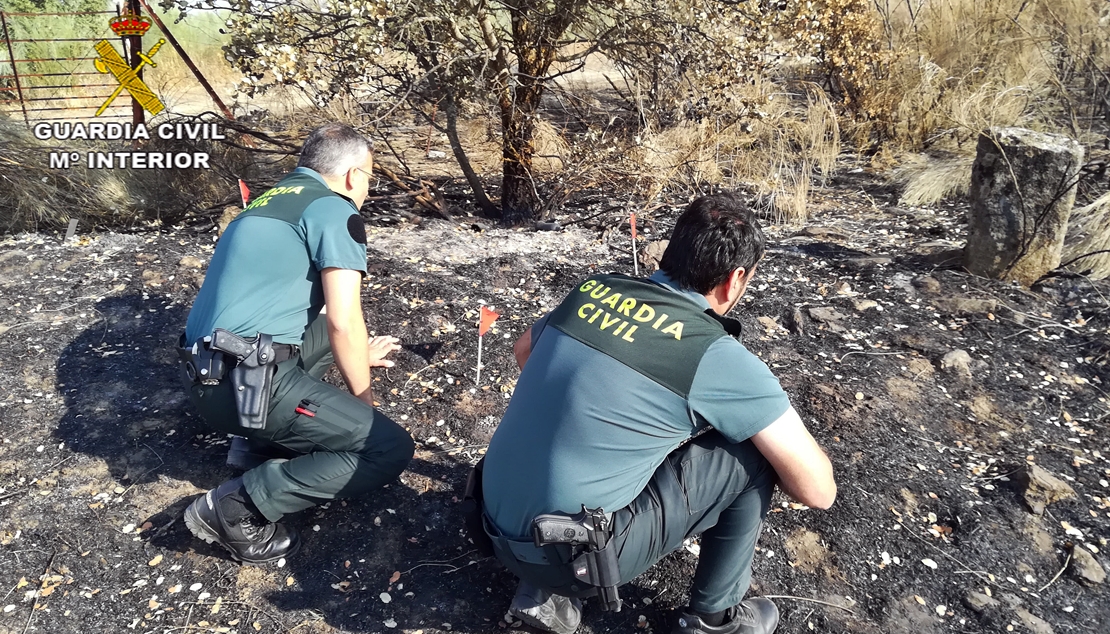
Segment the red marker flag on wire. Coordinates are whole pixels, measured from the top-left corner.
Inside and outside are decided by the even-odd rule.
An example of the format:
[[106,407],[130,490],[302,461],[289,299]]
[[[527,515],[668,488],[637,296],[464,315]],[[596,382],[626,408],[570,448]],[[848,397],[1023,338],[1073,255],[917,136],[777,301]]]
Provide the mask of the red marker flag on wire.
[[484,306],[482,306],[480,310],[481,314],[479,328],[479,337],[482,337],[499,317],[498,313]]
[[242,205],[244,209],[247,207],[250,196],[250,192],[248,186],[242,179],[238,179],[239,190],[241,195]]
[[638,256],[636,250],[637,229],[636,226],[636,215],[633,211],[630,216],[630,221],[632,245],[632,254],[634,262],[634,272],[637,277],[639,275],[638,268]]
[[480,307],[480,318],[478,332],[478,355],[476,373],[476,384],[480,386],[480,376],[482,365],[481,361],[482,355],[482,347],[483,337],[493,324],[499,317],[498,313],[484,306]]

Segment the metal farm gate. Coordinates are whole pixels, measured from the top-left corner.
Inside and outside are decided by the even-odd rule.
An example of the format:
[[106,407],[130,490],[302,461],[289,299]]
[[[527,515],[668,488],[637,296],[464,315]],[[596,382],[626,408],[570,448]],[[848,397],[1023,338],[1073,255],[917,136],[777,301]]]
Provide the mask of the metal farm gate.
[[[0,12],[0,102],[0,112],[21,112],[27,126],[42,121],[86,119],[130,119],[135,124],[144,123],[147,110],[156,115],[164,106],[142,81],[143,68],[166,41],[173,47],[228,120],[234,117],[146,0],[125,0],[124,6],[111,11],[16,13]],[[165,37],[144,52],[142,35],[154,21]],[[48,34],[59,32],[59,24],[68,25],[67,37],[52,37]],[[110,43],[115,40],[122,42],[122,57]],[[130,93],[130,99],[123,98],[122,92]]]
[[[116,86],[93,67],[96,57],[93,50],[94,43],[105,38],[102,34],[110,16],[120,16],[119,8],[115,11],[44,13],[0,13],[0,35],[5,41],[0,55],[6,54],[7,59],[1,58],[0,73],[0,104],[18,104],[25,122],[90,117]],[[105,118],[131,118],[133,114],[127,101],[119,100],[101,115]],[[63,20],[74,25],[75,37],[55,38],[45,35],[54,31],[52,23]],[[99,17],[100,32],[93,32],[88,18]],[[68,56],[56,57],[59,43]],[[83,49],[87,54],[71,55]]]

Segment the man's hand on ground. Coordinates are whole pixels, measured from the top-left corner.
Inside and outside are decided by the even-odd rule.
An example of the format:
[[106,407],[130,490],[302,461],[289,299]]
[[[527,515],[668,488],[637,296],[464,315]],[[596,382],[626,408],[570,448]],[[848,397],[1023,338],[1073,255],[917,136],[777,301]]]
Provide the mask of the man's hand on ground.
[[369,367],[382,367],[389,368],[395,365],[395,361],[383,359],[389,354],[401,348],[398,338],[391,336],[375,336],[369,338],[368,343]]
[[752,441],[776,471],[781,489],[794,500],[811,507],[826,509],[830,507],[835,499],[837,490],[830,461],[808,431],[793,407],[770,425],[752,437]]

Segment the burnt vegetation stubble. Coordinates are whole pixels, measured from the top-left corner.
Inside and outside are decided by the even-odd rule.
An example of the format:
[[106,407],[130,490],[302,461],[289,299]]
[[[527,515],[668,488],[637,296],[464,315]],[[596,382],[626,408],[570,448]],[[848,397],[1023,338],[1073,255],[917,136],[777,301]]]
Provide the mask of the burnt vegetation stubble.
[[[1,378],[2,417],[0,586],[28,585],[8,594],[17,610],[0,616],[0,630],[18,631],[25,619],[42,632],[87,631],[138,624],[146,632],[200,621],[242,631],[283,631],[302,623],[311,631],[454,631],[497,630],[515,583],[493,560],[476,560],[462,530],[458,503],[467,471],[492,433],[516,375],[511,341],[591,271],[625,271],[631,264],[621,239],[608,252],[583,250],[568,258],[505,253],[460,264],[373,250],[364,304],[371,330],[398,335],[407,345],[390,371],[378,371],[375,389],[384,412],[410,429],[419,444],[416,459],[400,481],[366,499],[338,502],[289,518],[306,536],[306,547],[282,568],[239,568],[221,551],[193,540],[178,518],[191,498],[232,475],[223,463],[227,439],[208,433],[185,407],[172,349],[203,273],[178,263],[198,237],[182,229],[150,234],[103,234],[84,246],[56,247],[55,236],[15,237],[0,269],[0,321],[12,329],[0,336],[0,350],[16,370]],[[878,632],[993,631],[1026,627],[1020,609],[1063,631],[1095,631],[1110,612],[1105,588],[1081,586],[1070,569],[1041,591],[1068,558],[1065,521],[1101,550],[1110,534],[1106,479],[1105,334],[1105,288],[1079,279],[1053,279],[1032,293],[933,267],[914,247],[940,232],[958,239],[959,223],[938,211],[936,222],[821,219],[846,233],[794,238],[772,229],[772,248],[739,312],[746,345],[770,365],[836,466],[841,495],[829,513],[793,508],[777,496],[757,551],[752,592],[813,598],[848,607],[850,611],[783,598],[783,631]],[[587,608],[584,630],[610,631],[630,628],[642,614],[651,629],[665,632],[669,609],[684,604],[696,558],[682,549],[622,590],[628,607],[618,615]],[[1049,471],[1068,478],[1080,497],[1052,505],[1042,519],[1029,514],[1004,476],[1031,457]],[[473,321],[480,298],[503,312],[486,345],[485,386],[473,386]],[[380,230],[421,242],[453,230],[433,220],[420,227]],[[994,300],[994,312],[964,314],[944,301],[955,296]],[[939,358],[956,348],[970,351],[968,373],[943,371]],[[963,604],[969,591],[990,587],[998,603],[976,612]],[[470,239],[494,244],[512,231],[465,232]],[[54,590],[24,604],[22,593],[54,584]],[[892,228],[885,248],[875,238],[879,225]],[[861,260],[860,255],[893,255],[890,264]]]

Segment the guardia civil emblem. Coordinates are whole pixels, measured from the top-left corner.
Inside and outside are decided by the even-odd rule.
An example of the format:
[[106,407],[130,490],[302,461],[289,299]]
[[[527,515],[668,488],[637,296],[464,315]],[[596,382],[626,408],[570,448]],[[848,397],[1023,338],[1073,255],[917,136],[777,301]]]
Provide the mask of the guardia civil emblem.
[[[100,116],[123,90],[127,90],[138,103],[153,116],[164,110],[165,106],[138,75],[138,71],[148,65],[153,68],[157,66],[152,59],[166,40],[161,38],[147,53],[138,50],[139,64],[133,69],[108,40],[102,40],[95,44],[94,48],[98,56],[93,63],[99,73],[109,73],[119,82],[118,86],[96,112],[94,116]],[[119,36],[141,36],[147,32],[151,25],[150,21],[138,14],[124,14],[111,19],[109,23],[110,28]]]

